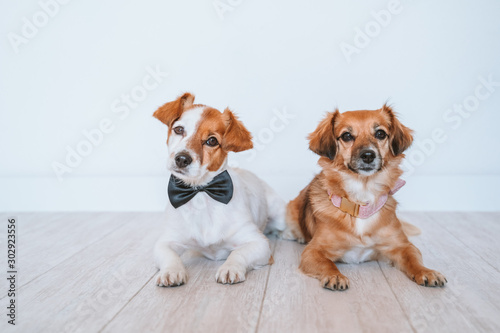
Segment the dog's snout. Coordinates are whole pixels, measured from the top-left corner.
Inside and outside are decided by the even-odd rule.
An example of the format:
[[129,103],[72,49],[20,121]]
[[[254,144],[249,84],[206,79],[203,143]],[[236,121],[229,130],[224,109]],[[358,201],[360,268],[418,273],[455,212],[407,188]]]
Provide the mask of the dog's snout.
[[189,154],[185,153],[180,153],[176,155],[175,160],[176,165],[180,168],[184,168],[191,164],[192,162],[192,158]]
[[376,155],[374,151],[370,149],[366,149],[362,151],[361,150],[360,157],[364,163],[370,164],[371,163],[375,160],[376,156]]

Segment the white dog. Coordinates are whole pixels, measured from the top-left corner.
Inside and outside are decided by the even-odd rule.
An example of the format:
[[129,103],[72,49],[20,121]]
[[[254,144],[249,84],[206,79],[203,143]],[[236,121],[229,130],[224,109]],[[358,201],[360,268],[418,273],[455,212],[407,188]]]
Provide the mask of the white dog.
[[264,233],[284,231],[285,227],[285,203],[269,186],[249,171],[227,167],[227,156],[229,151],[238,152],[253,148],[250,133],[228,108],[222,112],[204,105],[193,104],[194,96],[186,93],[176,100],[165,104],[155,112],[154,116],[168,126],[168,136],[167,143],[169,155],[168,168],[172,173],[168,190],[170,202],[167,206],[167,230],[155,245],[155,260],[160,271],[155,281],[158,286],[177,286],[187,282],[187,272],[179,256],[186,250],[196,250],[212,260],[221,260],[228,258],[219,269],[215,277],[217,282],[231,284],[245,281],[246,271],[272,263],[270,245]]

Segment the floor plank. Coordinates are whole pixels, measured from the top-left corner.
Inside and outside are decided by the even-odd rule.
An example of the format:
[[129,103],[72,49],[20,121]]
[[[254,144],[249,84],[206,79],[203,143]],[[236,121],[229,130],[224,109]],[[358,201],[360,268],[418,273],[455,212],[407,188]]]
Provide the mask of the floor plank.
[[398,299],[411,323],[412,327],[418,332],[438,331],[443,332],[494,332],[500,330],[500,319],[497,315],[499,310],[498,303],[500,299],[500,275],[473,252],[468,250],[453,236],[427,215],[421,213],[407,214],[401,214],[403,219],[418,226],[422,231],[422,235],[412,238],[413,243],[422,251],[425,266],[438,270],[446,276],[449,282],[445,288],[426,288],[417,285],[398,270],[384,263],[380,264],[390,286]]
[[[137,332],[141,331],[158,332],[254,332],[257,324],[269,273],[269,266],[249,272],[245,282],[234,285],[223,285],[216,283],[215,278],[216,271],[222,263],[202,258],[196,258],[187,262],[189,280],[186,285],[173,288],[163,288],[155,286],[153,280],[149,282],[105,328],[103,332]],[[271,240],[273,248],[275,240]]]
[[454,236],[466,247],[475,253],[492,266],[500,273],[500,242],[498,238],[500,231],[500,214],[488,213],[478,213],[474,212],[468,213],[462,213],[452,212],[450,213],[433,213],[429,215],[434,221]]
[[259,332],[410,332],[411,328],[400,306],[391,291],[377,263],[373,262],[356,265],[338,264],[340,271],[350,279],[350,289],[342,292],[330,291],[321,287],[318,280],[306,276],[298,270],[299,260],[304,246],[292,241],[278,241],[276,249],[275,264],[272,266],[258,329]]

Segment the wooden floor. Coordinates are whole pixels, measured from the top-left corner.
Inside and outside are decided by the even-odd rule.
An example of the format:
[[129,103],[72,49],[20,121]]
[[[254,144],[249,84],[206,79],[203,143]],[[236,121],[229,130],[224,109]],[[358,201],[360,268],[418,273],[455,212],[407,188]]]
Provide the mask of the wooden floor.
[[[2,247],[1,267],[6,268],[5,248],[7,216],[16,216],[18,220],[19,271],[17,324],[15,328],[7,325],[5,313],[1,314],[0,331],[39,332],[452,332],[500,332],[500,213],[403,213],[400,217],[422,228],[423,234],[412,239],[423,253],[425,264],[444,273],[450,283],[444,288],[427,288],[416,285],[396,269],[382,262],[371,262],[358,265],[339,265],[342,272],[350,278],[351,287],[348,291],[336,292],[322,289],[317,280],[302,275],[297,268],[303,246],[292,241],[271,240],[276,264],[248,273],[246,282],[235,285],[219,285],[213,278],[221,263],[198,258],[188,260],[189,283],[175,288],[161,288],[154,285],[153,278],[156,273],[152,258],[153,245],[163,228],[161,213],[25,213],[20,214],[0,214],[3,226],[0,231]],[[7,303],[6,288],[2,288],[0,303],[4,313]]]

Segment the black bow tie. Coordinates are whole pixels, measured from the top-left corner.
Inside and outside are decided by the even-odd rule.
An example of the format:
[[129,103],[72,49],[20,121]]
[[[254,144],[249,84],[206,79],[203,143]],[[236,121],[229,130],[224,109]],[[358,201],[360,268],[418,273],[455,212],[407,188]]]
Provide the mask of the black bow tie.
[[171,203],[174,208],[178,208],[191,200],[198,192],[202,191],[208,194],[211,198],[227,205],[233,196],[233,185],[229,172],[225,171],[218,175],[210,182],[207,185],[198,187],[192,187],[186,184],[181,180],[173,175],[171,175],[168,187],[168,195]]

